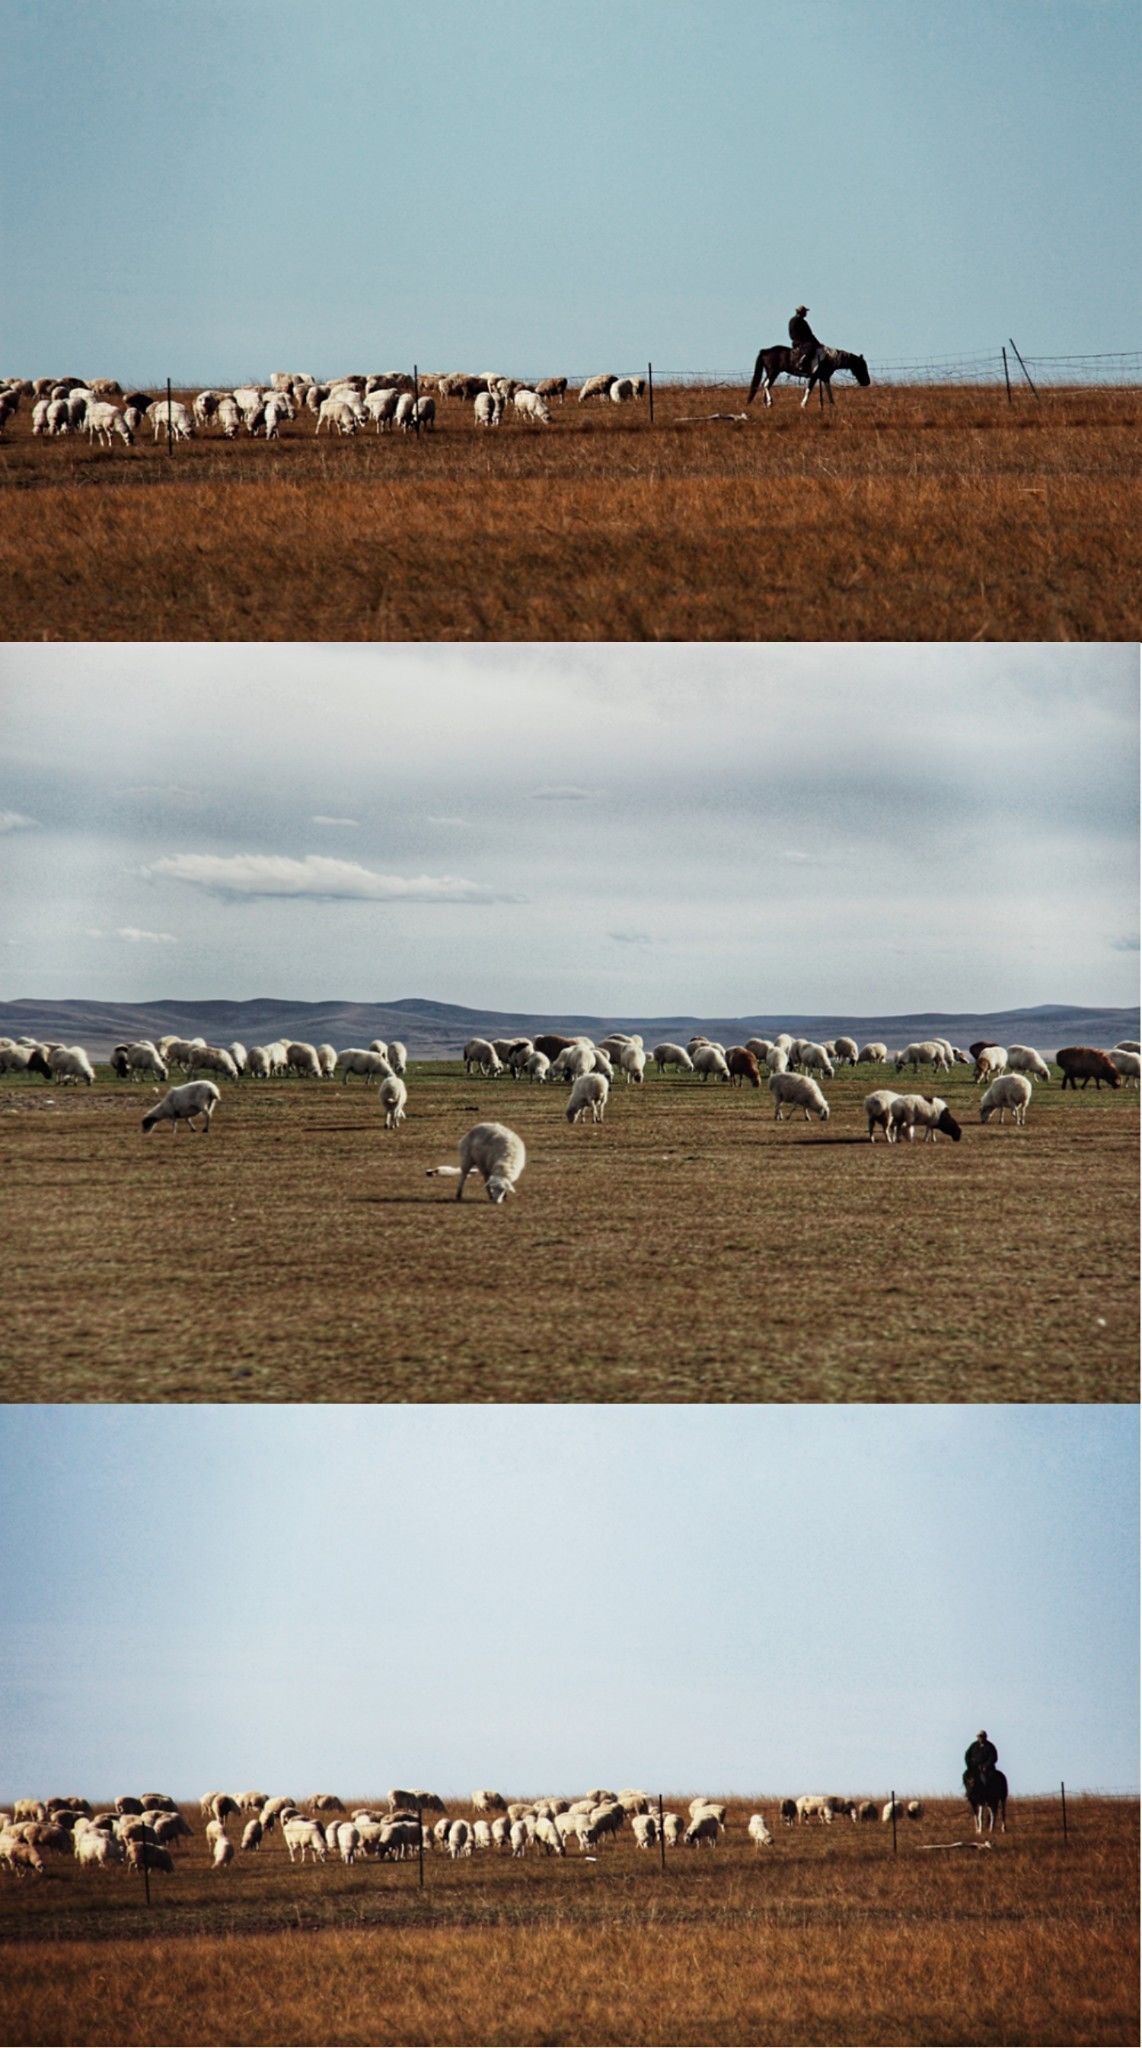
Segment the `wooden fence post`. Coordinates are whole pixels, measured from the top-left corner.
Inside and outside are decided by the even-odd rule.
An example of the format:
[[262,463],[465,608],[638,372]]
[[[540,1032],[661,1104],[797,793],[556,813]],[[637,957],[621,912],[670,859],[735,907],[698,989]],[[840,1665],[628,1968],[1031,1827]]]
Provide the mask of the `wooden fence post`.
[[897,1852],[897,1806],[896,1795],[893,1788],[891,1795],[892,1835],[894,1856]]
[[414,362],[413,371],[413,386],[414,406],[413,410],[414,428],[418,442],[420,435],[419,404],[418,367]]
[[1013,339],[1009,337],[1010,344],[1022,369],[1027,382],[1034,395],[1038,398],[1039,394],[1025,363]]
[[168,457],[173,453],[172,394],[171,379],[168,377],[166,381],[167,397],[167,449]]
[[1064,1841],[1064,1846],[1068,1846],[1068,1832],[1065,1793],[1065,1782],[1061,1781],[1060,1789],[1061,1793],[1062,1822]]
[[665,1872],[666,1864],[663,1808],[663,1797],[660,1791],[658,1798],[659,1842],[660,1850],[660,1865],[663,1872]]
[[648,396],[649,418],[652,427],[654,422],[654,402],[653,369],[652,363],[648,362]]
[[424,1834],[422,1808],[418,1800],[417,1807],[418,1839],[418,1864],[419,1868],[418,1881],[419,1888],[424,1889]]
[[1002,347],[1002,351],[1003,365],[1006,389],[1007,401],[1009,405],[1013,402],[1010,382],[1008,361],[1006,347]]

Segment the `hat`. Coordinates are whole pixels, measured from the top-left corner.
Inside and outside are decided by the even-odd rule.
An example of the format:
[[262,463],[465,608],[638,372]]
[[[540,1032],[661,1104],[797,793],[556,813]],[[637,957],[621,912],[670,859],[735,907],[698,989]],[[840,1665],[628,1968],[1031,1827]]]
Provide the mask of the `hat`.
[[977,1733],[977,1740],[986,1740],[986,1730],[982,1729]]
[[794,313],[800,317],[808,313],[808,307],[802,304],[797,306]]

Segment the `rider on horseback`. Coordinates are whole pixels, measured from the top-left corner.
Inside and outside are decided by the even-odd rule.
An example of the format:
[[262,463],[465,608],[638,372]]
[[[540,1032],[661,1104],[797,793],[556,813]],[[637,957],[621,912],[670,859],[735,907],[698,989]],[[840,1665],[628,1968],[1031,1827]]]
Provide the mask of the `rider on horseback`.
[[793,373],[805,375],[815,367],[822,345],[813,332],[806,317],[809,308],[803,305],[798,305],[788,324],[788,330],[793,352]]
[[965,1753],[965,1773],[982,1776],[997,1766],[998,1754],[996,1747],[988,1738],[985,1730],[980,1730]]

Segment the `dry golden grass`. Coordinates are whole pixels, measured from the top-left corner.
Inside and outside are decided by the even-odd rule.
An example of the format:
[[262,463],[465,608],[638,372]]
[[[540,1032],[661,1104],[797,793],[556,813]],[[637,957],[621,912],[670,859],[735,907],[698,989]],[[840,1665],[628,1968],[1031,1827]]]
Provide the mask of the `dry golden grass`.
[[[885,1076],[870,1069],[829,1082],[830,1123],[773,1123],[771,1096],[673,1076],[613,1090],[603,1126],[568,1127],[563,1090],[472,1079],[445,1062],[411,1070],[408,1122],[386,1134],[372,1089],[310,1082],[228,1087],[209,1139],[138,1130],[155,1092],[102,1079],[90,1092],[20,1079],[0,1089],[6,1303],[0,1394],[6,1400],[1093,1400],[1138,1398],[1137,1093],[1037,1087],[1026,1129],[981,1124],[968,1069],[941,1084],[965,1130],[961,1144],[869,1145],[860,1102]],[[463,1130],[482,1119],[504,1119],[523,1134],[530,1156],[517,1198],[493,1209],[473,1178],[462,1206],[425,1168],[453,1159]]]
[[1070,1845],[1063,1847],[1057,1801],[1013,1802],[1011,1831],[988,1852],[925,1852],[921,1844],[966,1838],[971,1822],[961,1801],[931,1802],[920,1825],[902,1825],[897,1857],[884,1826],[777,1829],[775,1846],[758,1857],[743,1832],[752,1803],[775,1815],[771,1799],[732,1805],[726,1838],[716,1851],[672,1852],[665,1871],[627,1840],[590,1860],[426,1859],[426,1889],[417,1890],[416,1864],[290,1868],[279,1841],[217,1873],[209,1869],[200,1830],[172,1879],[154,1879],[149,1911],[138,1879],[53,1862],[44,1881],[0,1884],[0,1936],[6,1945],[0,2036],[5,2042],[1034,2043],[1136,2042],[1138,2035],[1137,1801],[1069,1801]]
[[135,450],[32,438],[26,402],[0,442],[0,582],[6,636],[15,639],[674,639],[1131,640],[1140,636],[1139,394],[1135,389],[1053,392],[1008,406],[1001,389],[854,388],[841,380],[834,409],[800,411],[798,388],[780,387],[770,413],[756,400],[747,426],[679,424],[687,415],[741,409],[744,390],[662,390],[652,431],[642,408],[556,406],[552,428],[476,432],[467,405],[445,402],[436,434],[317,441],[308,414],[272,444],[200,438],[168,454],[148,438]]

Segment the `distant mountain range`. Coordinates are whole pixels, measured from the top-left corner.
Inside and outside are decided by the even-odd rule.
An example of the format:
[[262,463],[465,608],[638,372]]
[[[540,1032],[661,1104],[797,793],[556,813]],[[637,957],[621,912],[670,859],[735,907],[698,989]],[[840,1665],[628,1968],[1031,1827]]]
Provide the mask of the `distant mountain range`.
[[547,1031],[584,1032],[598,1039],[614,1028],[639,1031],[648,1042],[684,1039],[699,1030],[727,1045],[785,1030],[818,1040],[845,1032],[862,1040],[881,1039],[894,1047],[936,1031],[962,1046],[984,1036],[1003,1044],[1028,1043],[1048,1053],[1069,1042],[1111,1046],[1121,1038],[1139,1038],[1139,1009],[1050,1005],[994,1013],[933,1011],[859,1017],[844,1011],[813,1015],[771,1012],[739,1017],[680,1015],[649,1017],[629,1014],[599,1016],[574,1011],[552,1018],[531,1012],[472,1009],[416,998],[374,1004],[328,1001],[308,1003],[263,997],[247,1001],[183,1000],[135,1004],[25,999],[0,1005],[0,1035],[83,1044],[95,1058],[106,1059],[115,1043],[171,1033],[227,1044],[236,1039],[248,1045],[286,1038],[345,1046],[395,1038],[406,1042],[412,1059],[456,1058],[470,1036],[510,1037]]

